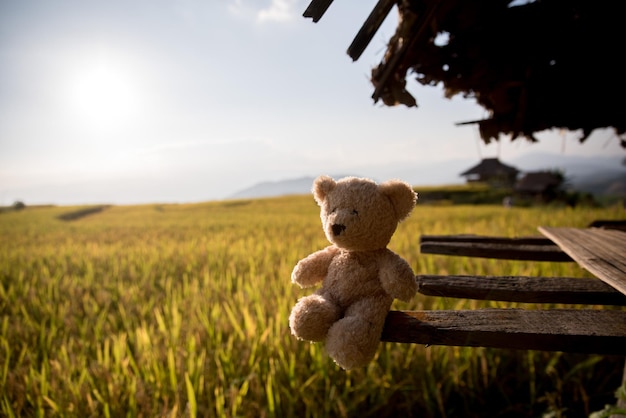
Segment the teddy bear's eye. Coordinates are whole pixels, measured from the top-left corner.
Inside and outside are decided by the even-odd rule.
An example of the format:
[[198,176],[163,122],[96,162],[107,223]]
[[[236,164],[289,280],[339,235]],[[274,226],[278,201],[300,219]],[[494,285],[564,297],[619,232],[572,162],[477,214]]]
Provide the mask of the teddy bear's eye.
[[353,209],[352,212],[353,215],[358,215],[358,211],[355,209]]
[[335,213],[336,212],[336,208],[332,207],[334,208],[331,208],[330,213]]

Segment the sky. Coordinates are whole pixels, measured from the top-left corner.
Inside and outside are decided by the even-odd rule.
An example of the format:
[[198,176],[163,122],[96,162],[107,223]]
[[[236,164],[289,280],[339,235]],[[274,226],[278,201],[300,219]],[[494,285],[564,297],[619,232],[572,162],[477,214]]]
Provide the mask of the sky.
[[444,98],[442,89],[409,82],[408,89],[417,99],[418,108],[388,107],[373,102],[369,73],[380,61],[398,20],[394,9],[359,60],[354,62],[345,52],[377,0],[336,0],[317,24],[301,16],[310,0],[0,0],[0,204],[94,204],[181,203],[223,199],[256,183],[324,174],[354,174],[384,180],[397,177],[416,185],[463,182],[456,172],[445,178],[429,174],[428,167],[454,160],[478,161],[482,158],[498,157],[505,162],[522,155],[539,152],[600,157],[624,153],[617,138],[608,131],[597,132],[580,146],[577,132],[548,132],[539,134],[539,144],[505,138],[499,144],[483,145],[476,126],[454,126],[458,122],[480,119],[489,115],[471,99]]

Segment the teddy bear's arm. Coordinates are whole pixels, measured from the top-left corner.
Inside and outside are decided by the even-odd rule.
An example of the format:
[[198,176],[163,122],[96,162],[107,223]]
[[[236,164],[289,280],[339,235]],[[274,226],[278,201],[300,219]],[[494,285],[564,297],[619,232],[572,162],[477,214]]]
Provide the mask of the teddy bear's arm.
[[297,283],[302,287],[310,287],[322,281],[327,274],[330,263],[335,256],[340,250],[333,245],[332,245],[313,253],[298,262],[292,272],[291,279],[293,283]]
[[389,251],[386,256],[381,260],[380,271],[380,278],[381,284],[386,292],[395,298],[399,299],[406,302],[410,301],[417,292],[417,282],[413,271],[408,262],[393,252]]

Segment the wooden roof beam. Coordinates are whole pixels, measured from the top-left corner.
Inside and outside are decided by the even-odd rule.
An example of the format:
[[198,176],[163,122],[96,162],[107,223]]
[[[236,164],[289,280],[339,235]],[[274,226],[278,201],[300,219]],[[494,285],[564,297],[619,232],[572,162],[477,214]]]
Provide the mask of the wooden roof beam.
[[400,63],[404,58],[407,52],[412,49],[417,41],[423,36],[426,29],[435,15],[440,5],[439,1],[434,1],[428,4],[425,13],[418,15],[411,13],[407,13],[401,18],[405,20],[398,26],[398,31],[402,29],[402,25],[406,25],[408,29],[407,36],[405,35],[399,48],[392,54],[387,62],[382,62],[379,68],[377,79],[374,83],[376,87],[372,97],[376,104],[382,96],[384,90],[388,88],[388,81],[397,70]]
[[364,23],[352,42],[347,51],[348,55],[355,61],[360,57],[365,49],[369,44],[396,2],[396,0],[379,0],[378,2]]
[[312,0],[311,2],[303,14],[303,17],[308,18],[312,18],[314,23],[318,22],[329,7],[333,0]]

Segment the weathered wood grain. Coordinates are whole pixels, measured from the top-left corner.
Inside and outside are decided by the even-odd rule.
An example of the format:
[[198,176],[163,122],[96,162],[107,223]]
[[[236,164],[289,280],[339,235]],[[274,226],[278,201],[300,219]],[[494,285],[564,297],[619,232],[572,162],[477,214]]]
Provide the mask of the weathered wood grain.
[[556,243],[559,247],[580,265],[599,278],[624,294],[626,294],[626,232],[618,230],[594,228],[579,229],[572,228],[539,227],[539,231]]
[[582,310],[578,309],[540,310],[505,309],[479,309],[481,310],[403,311],[390,311],[387,317],[381,341],[431,345],[486,347],[510,349],[534,350],[626,355],[626,311],[610,310]]
[[426,254],[436,254],[499,259],[545,261],[567,262],[573,260],[552,241],[543,237],[526,237],[518,238],[492,237],[472,235],[451,235],[447,236],[431,235],[423,235],[420,239],[420,252]]
[[626,296],[601,280],[593,278],[506,276],[431,275],[416,275],[419,293],[430,296],[461,298],[528,303],[550,303],[604,305],[617,305],[626,306]]

